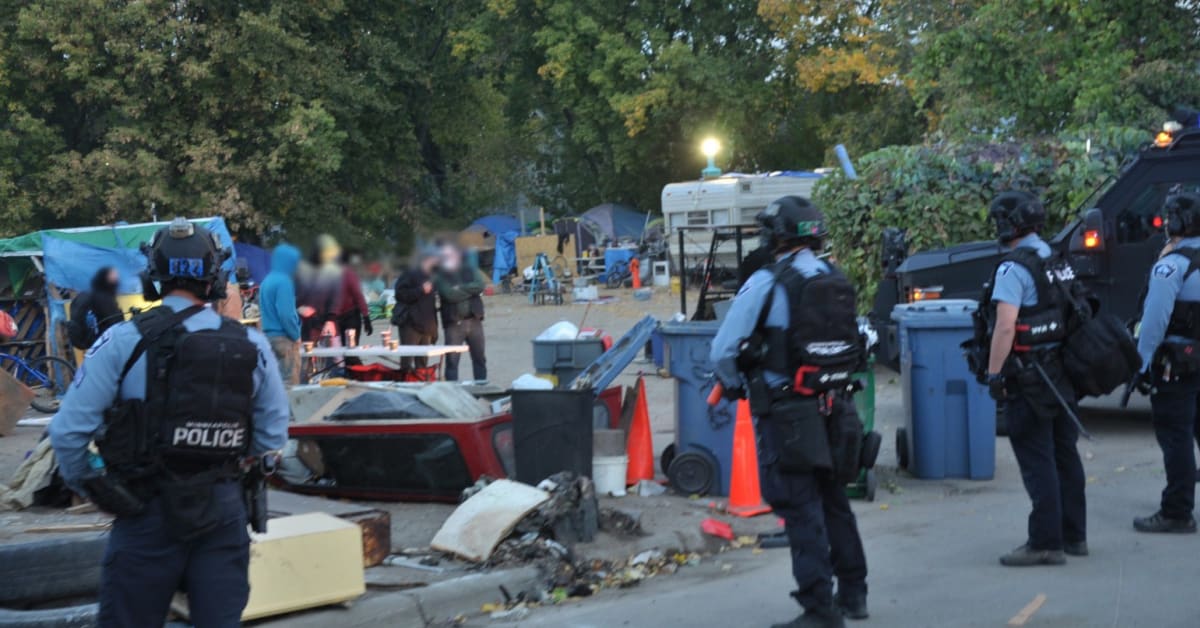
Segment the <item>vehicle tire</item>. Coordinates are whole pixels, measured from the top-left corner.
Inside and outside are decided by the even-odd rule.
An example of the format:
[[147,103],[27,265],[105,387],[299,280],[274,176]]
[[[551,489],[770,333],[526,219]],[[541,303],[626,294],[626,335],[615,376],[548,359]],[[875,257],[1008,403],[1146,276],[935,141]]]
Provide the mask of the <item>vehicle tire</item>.
[[1004,402],[998,402],[996,404],[996,415],[995,419],[996,431],[996,435],[1007,437],[1009,432],[1008,429],[1007,416],[1005,409]]
[[866,470],[865,479],[864,499],[868,502],[875,502],[879,482],[877,474],[873,469]]
[[46,376],[50,381],[50,385],[43,385],[39,382],[25,382],[34,390],[35,396],[30,405],[37,411],[51,414],[57,412],[60,404],[60,398],[66,391],[74,377],[75,367],[65,360],[52,356],[43,356],[27,362],[28,367]]
[[99,616],[97,603],[77,606],[40,610],[19,611],[0,609],[0,628],[90,628],[97,625]]
[[20,606],[81,596],[95,595],[99,589],[102,559],[108,535],[96,535],[82,539],[60,539],[0,546],[0,582],[5,583],[0,589],[0,606]]
[[898,467],[903,470],[908,470],[909,458],[907,432],[906,428],[898,428],[896,432],[896,451]]
[[717,476],[716,464],[711,457],[699,452],[689,451],[676,456],[670,464],[667,475],[672,487],[677,491],[686,495],[707,495],[712,489]]
[[660,455],[660,468],[664,475],[667,474],[673,460],[674,460],[676,451],[674,442],[667,446]]

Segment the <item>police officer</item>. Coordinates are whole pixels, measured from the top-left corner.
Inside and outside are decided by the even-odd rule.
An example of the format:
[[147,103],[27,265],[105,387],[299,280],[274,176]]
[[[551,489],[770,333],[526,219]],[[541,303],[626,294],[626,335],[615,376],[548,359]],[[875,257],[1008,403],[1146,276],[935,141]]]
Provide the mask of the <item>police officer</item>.
[[[221,317],[206,303],[218,297],[225,280],[220,265],[229,256],[212,232],[179,218],[155,234],[147,250],[149,278],[161,284],[162,305],[107,330],[91,347],[48,430],[62,476],[71,489],[88,496],[103,509],[117,515],[106,547],[100,593],[100,626],[162,626],[175,591],[187,590],[192,622],[199,627],[237,626],[248,597],[249,534],[239,469],[248,456],[281,449],[286,441],[289,408],[274,356],[264,336]],[[101,455],[88,451],[94,440]]]
[[1200,390],[1200,284],[1200,274],[1192,267],[1193,259],[1200,255],[1200,194],[1182,193],[1168,198],[1163,210],[1168,234],[1174,238],[1181,238],[1168,253],[1164,254],[1150,272],[1138,345],[1143,365],[1140,379],[1151,387],[1151,402],[1156,436],[1163,453],[1167,484],[1162,493],[1159,510],[1151,515],[1134,519],[1134,528],[1142,532],[1195,533],[1196,524],[1193,514],[1196,473],[1192,444],[1196,426],[1197,401]]
[[[867,618],[867,565],[857,524],[846,495],[844,483],[837,481],[830,470],[784,471],[786,460],[780,433],[774,426],[783,404],[805,396],[792,389],[792,375],[769,364],[778,360],[764,359],[768,365],[758,375],[771,393],[770,410],[761,411],[752,389],[750,393],[759,439],[759,457],[763,497],[784,521],[797,589],[792,595],[805,610],[801,616],[775,628],[835,627],[844,626],[843,615],[856,619]],[[757,219],[769,235],[775,263],[755,272],[740,289],[712,344],[711,355],[717,378],[728,398],[743,398],[752,378],[739,363],[748,339],[766,330],[788,330],[791,317],[788,291],[775,272],[787,264],[805,279],[837,271],[816,256],[826,235],[823,214],[804,197],[788,196],[775,201]],[[788,342],[770,342],[770,349],[787,351]],[[838,593],[834,595],[833,575],[837,575]],[[854,324],[854,313],[849,311],[850,324]]]
[[1050,247],[1038,236],[1045,223],[1045,208],[1033,194],[1012,190],[994,198],[989,214],[996,226],[998,240],[1010,251],[995,270],[989,316],[993,325],[987,374],[990,395],[1005,404],[1010,441],[1032,504],[1026,543],[999,559],[1005,566],[1062,565],[1066,555],[1087,556],[1086,527],[1085,474],[1076,446],[1078,430],[1047,381],[1051,381],[1064,400],[1074,404],[1074,394],[1063,376],[1059,342],[1063,339],[1069,303],[1053,283],[1073,281],[1073,275],[1065,262],[1052,263]]

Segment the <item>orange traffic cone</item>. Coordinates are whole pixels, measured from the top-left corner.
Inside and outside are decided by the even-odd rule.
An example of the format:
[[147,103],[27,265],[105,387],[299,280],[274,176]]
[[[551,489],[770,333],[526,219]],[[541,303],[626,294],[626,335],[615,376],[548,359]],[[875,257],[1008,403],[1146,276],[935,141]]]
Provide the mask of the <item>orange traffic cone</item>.
[[648,412],[646,393],[643,379],[639,376],[637,384],[637,399],[629,431],[626,451],[628,458],[626,485],[631,486],[642,480],[654,480],[654,459],[652,438]]
[[629,268],[631,273],[632,283],[632,287],[635,289],[641,289],[640,270],[640,261],[635,257],[630,261]]
[[734,431],[728,512],[740,517],[752,517],[770,512],[771,508],[764,503],[761,496],[754,428],[751,418],[748,401],[743,399],[738,402]]

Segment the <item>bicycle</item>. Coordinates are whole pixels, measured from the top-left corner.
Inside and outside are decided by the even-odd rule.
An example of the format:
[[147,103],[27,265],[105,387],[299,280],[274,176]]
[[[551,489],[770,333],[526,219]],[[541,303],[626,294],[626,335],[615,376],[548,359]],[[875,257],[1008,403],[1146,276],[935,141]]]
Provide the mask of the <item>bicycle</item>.
[[75,367],[65,360],[54,356],[46,355],[25,360],[15,355],[0,352],[0,367],[11,374],[20,382],[32,389],[36,395],[30,405],[39,412],[50,414],[57,412],[61,404],[60,397],[65,394],[75,374]]

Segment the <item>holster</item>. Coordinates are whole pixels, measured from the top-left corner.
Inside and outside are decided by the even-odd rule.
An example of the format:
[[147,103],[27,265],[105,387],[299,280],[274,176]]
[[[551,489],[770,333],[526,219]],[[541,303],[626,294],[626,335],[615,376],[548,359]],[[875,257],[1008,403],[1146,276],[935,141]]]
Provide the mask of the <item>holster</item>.
[[261,472],[252,471],[243,477],[242,482],[243,496],[245,503],[248,521],[253,531],[260,534],[267,532],[268,506],[267,501],[266,478]]
[[113,475],[109,474],[102,474],[83,480],[83,486],[92,502],[101,510],[119,517],[132,517],[140,515],[145,511],[146,503],[139,497],[126,485]]
[[819,469],[832,469],[834,465],[827,425],[827,417],[823,412],[819,398],[796,396],[775,401],[767,413],[760,415],[760,421],[770,433],[766,437],[775,448],[779,458],[780,471],[792,473],[804,473]]
[[756,370],[748,373],[747,384],[747,392],[749,399],[751,415],[760,417],[765,416],[770,413],[771,407],[773,401],[771,392],[764,378],[761,370]]
[[1174,382],[1194,376],[1200,372],[1200,342],[1192,341],[1185,342],[1163,342],[1158,349],[1154,365],[1155,371],[1154,376],[1161,381],[1168,372],[1166,368],[1169,364],[1169,381]]

